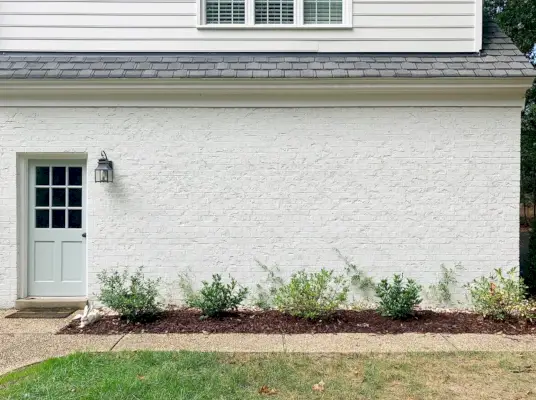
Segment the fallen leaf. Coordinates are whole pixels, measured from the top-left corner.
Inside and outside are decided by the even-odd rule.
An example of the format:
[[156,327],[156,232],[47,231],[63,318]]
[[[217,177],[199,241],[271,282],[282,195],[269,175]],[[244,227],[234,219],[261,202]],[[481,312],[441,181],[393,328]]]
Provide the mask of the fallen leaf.
[[139,375],[136,376],[138,380],[145,380],[145,376]]
[[277,390],[272,388],[270,388],[266,385],[263,385],[259,390],[259,394],[272,395],[276,394],[277,392]]
[[315,391],[319,392],[323,392],[325,388],[325,383],[322,381],[321,380],[318,384],[314,384],[312,387],[312,390]]

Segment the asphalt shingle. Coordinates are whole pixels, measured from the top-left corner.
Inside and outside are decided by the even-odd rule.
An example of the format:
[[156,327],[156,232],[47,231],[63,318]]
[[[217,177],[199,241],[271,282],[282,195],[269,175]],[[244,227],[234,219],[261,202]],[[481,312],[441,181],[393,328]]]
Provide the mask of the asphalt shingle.
[[6,53],[0,54],[0,79],[77,79],[171,78],[176,79],[187,78],[241,78],[245,79],[266,78],[342,78],[377,77],[430,78],[453,77],[536,77],[536,70],[497,25],[488,21],[484,25],[483,48],[480,54],[319,54],[272,54],[233,54],[227,53],[215,54],[185,53],[150,55],[134,53],[130,55],[96,54],[77,53],[73,54],[38,54]]

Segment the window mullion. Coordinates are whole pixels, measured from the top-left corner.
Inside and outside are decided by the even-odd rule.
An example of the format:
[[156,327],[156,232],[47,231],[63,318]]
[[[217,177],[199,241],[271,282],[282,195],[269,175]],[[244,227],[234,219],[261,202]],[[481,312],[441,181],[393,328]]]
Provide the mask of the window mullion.
[[255,6],[254,1],[256,0],[245,0],[245,24],[249,26],[253,26],[255,23]]
[[304,25],[303,6],[303,4],[304,0],[294,0],[294,24],[298,26],[300,26]]

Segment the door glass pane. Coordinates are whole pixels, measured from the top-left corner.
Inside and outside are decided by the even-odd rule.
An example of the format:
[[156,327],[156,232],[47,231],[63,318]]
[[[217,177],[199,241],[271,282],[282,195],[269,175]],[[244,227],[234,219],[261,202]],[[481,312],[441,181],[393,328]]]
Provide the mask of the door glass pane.
[[49,185],[49,173],[50,168],[48,167],[36,167],[36,185]]
[[66,205],[66,199],[65,190],[67,190],[62,188],[60,189],[56,188],[52,189],[52,205],[57,207],[60,206],[62,207]]
[[36,220],[35,224],[36,228],[49,228],[49,210],[35,210],[36,214]]
[[82,226],[82,211],[80,210],[69,210],[68,213],[68,227],[71,228],[81,228]]
[[65,185],[66,183],[66,167],[53,167],[52,170],[52,179],[53,185]]
[[65,210],[52,210],[52,228],[65,228]]
[[82,184],[82,168],[80,167],[70,167],[69,169],[68,178],[69,176],[68,184],[70,185],[74,185],[81,186]]
[[69,188],[69,207],[81,207],[82,205],[82,189],[73,188]]
[[49,205],[49,189],[47,188],[36,188],[36,204],[34,204],[38,207],[48,207]]

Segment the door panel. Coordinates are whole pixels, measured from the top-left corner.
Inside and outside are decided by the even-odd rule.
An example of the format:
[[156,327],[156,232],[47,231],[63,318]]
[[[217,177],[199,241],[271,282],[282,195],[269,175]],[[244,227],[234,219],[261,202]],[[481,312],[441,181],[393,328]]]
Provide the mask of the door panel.
[[29,235],[28,296],[86,296],[86,270],[85,239],[82,235],[85,231],[85,188],[86,180],[85,165],[80,161],[45,161],[30,161],[29,166]]
[[34,276],[36,282],[54,282],[54,242],[50,241],[48,242],[40,241],[42,242],[36,241],[34,244],[35,251],[34,260]]

